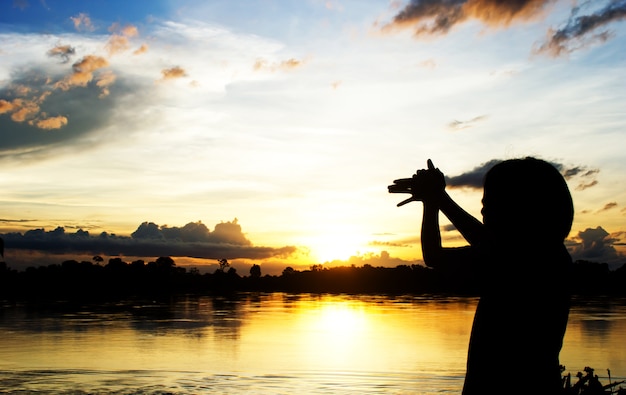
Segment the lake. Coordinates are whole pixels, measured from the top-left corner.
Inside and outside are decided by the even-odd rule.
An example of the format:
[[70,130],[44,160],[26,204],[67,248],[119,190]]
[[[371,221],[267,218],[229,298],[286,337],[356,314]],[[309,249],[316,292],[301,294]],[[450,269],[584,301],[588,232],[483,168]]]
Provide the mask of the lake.
[[[163,301],[133,300],[99,305],[60,303],[36,306],[4,304],[0,310],[0,391],[14,393],[58,394],[62,393],[147,394],[459,394],[463,383],[467,345],[477,299],[458,297],[289,294],[281,293],[244,293],[228,297],[186,296]],[[603,383],[608,383],[606,368],[610,368],[613,381],[626,377],[626,299],[594,298],[574,301],[560,362],[574,375],[588,365],[595,368]]]

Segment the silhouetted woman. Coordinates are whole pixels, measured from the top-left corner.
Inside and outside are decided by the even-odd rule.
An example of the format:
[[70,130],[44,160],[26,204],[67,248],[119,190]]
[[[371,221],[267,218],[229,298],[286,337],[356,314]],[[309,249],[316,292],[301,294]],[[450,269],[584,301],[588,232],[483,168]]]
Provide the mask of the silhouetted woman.
[[[410,179],[396,180],[395,184],[389,187],[390,192],[412,192],[411,200],[421,200],[424,206],[421,236],[423,255],[426,264],[445,272],[453,273],[475,283],[480,291],[480,298],[474,318],[468,353],[466,377],[463,389],[463,395],[486,394],[560,394],[562,389],[559,362],[559,354],[566,328],[569,310],[568,275],[571,265],[571,259],[564,245],[573,220],[573,204],[566,182],[557,169],[547,162],[533,158],[506,160],[494,166],[485,176],[482,214],[483,224],[458,206],[445,191],[444,175],[428,161],[428,169],[420,170]],[[469,243],[468,247],[442,248],[439,226],[439,210],[447,217]]]

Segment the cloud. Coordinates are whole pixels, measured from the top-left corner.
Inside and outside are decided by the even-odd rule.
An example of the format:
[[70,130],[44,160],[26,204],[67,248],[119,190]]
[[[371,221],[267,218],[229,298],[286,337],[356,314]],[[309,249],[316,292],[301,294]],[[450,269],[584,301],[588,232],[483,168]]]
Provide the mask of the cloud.
[[488,116],[486,115],[480,115],[466,121],[462,121],[456,120],[452,121],[449,125],[450,128],[456,131],[473,127],[475,124],[488,118]]
[[14,219],[4,218],[0,218],[0,223],[7,223],[11,224],[18,223],[23,223],[36,222],[39,220],[35,219]]
[[[453,188],[461,188],[482,189],[485,174],[495,165],[503,161],[500,159],[493,159],[477,166],[471,170],[456,176],[446,177],[446,185]],[[585,166],[574,166],[570,167],[563,164],[552,161],[550,163],[559,170],[565,179],[569,181],[575,177],[579,178],[580,185],[585,185],[586,188],[598,184],[595,180],[591,182],[588,181],[589,178],[593,179],[599,171],[598,169],[590,169]]]
[[379,247],[410,247],[410,245],[405,243],[390,241],[370,241],[369,243],[368,241],[368,246]]
[[148,45],[146,44],[142,44],[138,49],[133,52],[133,55],[137,55],[145,53],[148,51]]
[[[103,70],[110,67],[109,61],[105,57],[93,54],[87,54],[73,64],[69,73],[63,77],[59,77],[58,67],[52,75],[46,72],[45,66],[33,67],[29,72],[38,79],[31,78],[27,83],[19,83],[18,79],[27,77],[26,73],[15,70],[13,80],[6,87],[0,90],[0,114],[10,113],[13,121],[18,123],[28,121],[30,125],[46,130],[61,128],[66,126],[70,121],[69,116],[56,114],[52,116],[41,113],[43,102],[56,90],[66,91],[78,87],[84,88],[93,82],[100,88],[99,99],[111,95],[110,87],[117,80],[117,76],[110,70]],[[114,33],[105,45],[110,55],[123,51],[129,48],[128,38],[138,36],[138,31],[135,26],[129,25],[122,27],[115,23],[110,29]],[[75,46],[57,44],[46,52],[49,57],[61,59],[62,64],[69,62],[70,57],[76,54]],[[91,27],[91,21],[86,14],[80,14],[76,17],[71,17],[79,31],[83,26]],[[148,47],[142,46],[140,50],[145,51]]]
[[83,13],[79,13],[77,16],[71,17],[70,18],[70,19],[73,23],[76,30],[79,31],[91,31],[95,30],[95,28],[92,23],[91,19],[87,14]]
[[211,259],[262,259],[278,257],[285,258],[296,252],[296,248],[291,246],[277,248],[252,245],[242,232],[241,227],[236,220],[217,224],[212,232],[200,222],[190,223],[182,227],[169,228],[165,226],[161,227],[151,222],[145,222],[129,237],[118,236],[104,232],[97,236],[90,235],[88,231],[79,229],[74,233],[66,233],[62,226],[50,231],[39,229],[30,230],[23,233],[12,233],[0,234],[4,241],[7,250],[14,249],[60,254],[82,254],[116,256],[153,257],[157,256],[188,257]]
[[473,18],[478,19],[491,26],[507,26],[514,22],[531,20],[541,15],[547,6],[556,0],[511,0],[507,1],[495,0],[468,0],[464,5],[464,10],[466,14]]
[[435,60],[431,58],[422,61],[418,63],[418,67],[428,69],[435,69],[437,66],[437,64]]
[[[152,90],[151,83],[141,87],[138,82],[117,77],[114,90],[112,85],[113,77],[106,72],[99,74],[93,81],[78,89],[60,89],[55,89],[55,81],[61,81],[66,77],[50,75],[47,71],[37,69],[24,69],[13,73],[11,84],[0,89],[0,117],[0,128],[2,135],[0,142],[0,160],[11,160],[13,164],[20,160],[32,160],[57,154],[62,149],[75,149],[84,145],[84,149],[97,147],[100,140],[89,138],[92,133],[113,122],[130,122],[123,113],[117,112],[114,118],[113,112],[119,102],[131,95],[138,100]],[[16,98],[15,86],[21,86],[21,90],[31,92],[27,98]],[[112,141],[115,136],[108,134],[107,141]],[[43,130],[54,130],[54,133],[42,133]],[[106,98],[100,96],[110,93]]]
[[287,71],[298,68],[304,64],[304,61],[293,58],[284,61],[271,63],[263,59],[257,59],[252,67],[256,71],[261,71],[266,70],[271,72],[280,71]]
[[[107,96],[110,92],[109,87],[117,79],[111,71],[101,71],[101,69],[108,67],[109,63],[105,58],[93,55],[87,55],[72,65],[71,73],[62,77],[55,77],[40,69],[32,69],[21,72],[14,72],[12,81],[4,88],[0,88],[0,115],[9,113],[12,121],[18,123],[28,122],[28,124],[45,130],[56,129],[66,126],[69,121],[67,116],[49,111],[42,112],[51,96],[58,98],[54,93],[60,91],[68,91],[76,87],[86,88],[95,78],[95,85],[101,89],[99,97]],[[65,59],[69,59],[69,54],[74,54],[74,49],[69,46],[57,46],[48,51],[48,56],[59,56]],[[4,123],[0,117],[0,124]]]
[[223,222],[216,225],[215,229],[212,233],[205,225],[200,222],[192,222],[187,224],[183,227],[169,227],[166,225],[160,227],[156,224],[151,222],[145,222],[140,225],[136,231],[131,234],[133,239],[148,239],[171,240],[177,240],[185,242],[201,242],[224,243],[243,245],[251,245],[251,243],[245,236],[242,231],[237,219],[236,218],[231,222]]
[[453,232],[459,230],[452,224],[448,224],[440,227],[445,232]]
[[[87,87],[89,83],[96,79],[95,86],[101,89],[100,94],[95,97],[106,97],[110,92],[109,87],[117,79],[110,71],[102,72],[95,77],[94,73],[108,66],[107,60],[98,56],[88,55],[72,65],[72,73],[61,78],[54,83],[52,78],[41,70],[28,70],[21,75],[16,73],[12,82],[7,88],[0,89],[0,97],[11,97],[29,95],[25,98],[17,97],[11,100],[5,99],[0,99],[0,115],[9,113],[12,121],[18,123],[23,123],[27,121],[29,125],[45,130],[58,129],[65,126],[69,123],[68,116],[49,110],[56,105],[48,106],[46,102],[52,97],[56,99],[64,96],[68,99],[70,95],[59,95],[58,91],[68,91],[75,87]],[[14,133],[20,133],[20,128],[9,128],[7,124],[4,140],[11,144]],[[61,48],[57,46],[52,51],[56,54],[67,54],[69,50],[65,46]],[[5,120],[0,117],[0,125],[5,124]],[[0,144],[0,149],[6,144]],[[71,103],[76,107],[76,103]],[[63,114],[68,114],[64,110]]]
[[349,266],[353,265],[359,267],[366,265],[370,265],[374,267],[396,267],[402,265],[409,265],[421,263],[422,262],[413,260],[409,261],[394,257],[391,256],[388,251],[383,250],[378,255],[374,253],[368,253],[361,255],[352,256],[346,260],[335,260],[328,262],[324,262],[324,266],[330,267],[345,266]]
[[[112,33],[131,39],[130,51],[109,57],[105,47],[111,35],[96,35],[78,34],[66,36],[7,34],[5,38],[10,47],[28,49],[29,58],[11,58],[2,64],[1,70],[6,77],[0,85],[0,128],[4,137],[0,140],[0,161],[14,159],[16,164],[24,160],[32,161],[59,154],[62,150],[77,152],[76,147],[93,149],[126,136],[128,132],[139,133],[146,130],[146,123],[155,123],[157,117],[136,117],[137,111],[143,111],[152,104],[159,104],[160,96],[154,94],[155,90],[167,90],[169,86],[152,84],[154,80],[180,78],[189,74],[189,69],[181,65],[163,70],[162,59],[184,57],[191,53],[197,54],[188,60],[194,68],[203,67],[189,84],[197,90],[224,91],[225,87],[235,81],[249,78],[254,72],[250,66],[258,58],[272,59],[282,47],[274,41],[251,35],[238,35],[227,30],[199,22],[191,25],[164,22],[152,25],[151,38],[155,45],[140,63],[133,53],[132,40],[141,33],[133,26],[115,27]],[[79,29],[91,25],[86,14],[73,17]],[[145,53],[149,46],[143,45],[135,53]],[[54,125],[52,118],[61,129],[42,129]],[[294,66],[297,62],[285,61],[284,67]],[[219,59],[208,64],[201,59]],[[64,64],[65,56],[73,61]],[[53,130],[55,133],[42,133],[43,130]],[[87,146],[87,139],[92,139],[91,145]],[[129,129],[128,124],[138,126]]]
[[607,30],[596,33],[597,30],[603,28],[611,23],[626,20],[626,1],[620,0],[612,0],[605,7],[586,15],[578,15],[582,7],[574,7],[567,23],[563,28],[556,30],[550,30],[546,41],[533,51],[536,53],[541,53],[556,57],[564,55],[588,46],[596,42],[605,42],[611,37],[611,33]]
[[580,166],[566,167],[560,163],[551,163],[562,173],[565,179],[569,182],[573,182],[577,179],[578,185],[574,188],[577,190],[584,190],[592,187],[598,184],[596,177],[600,170],[595,168],[589,168],[585,166]]
[[108,30],[113,33],[109,38],[105,46],[110,56],[128,50],[130,47],[130,43],[129,39],[138,35],[138,28],[132,25],[128,25],[121,27],[118,23],[114,23]]
[[109,39],[105,47],[107,50],[110,56],[120,52],[124,52],[130,48],[130,44],[128,38],[124,36],[118,35],[112,35]]
[[625,256],[615,249],[614,245],[619,245],[620,237],[623,236],[623,232],[614,234],[610,234],[600,226],[594,228],[589,228],[579,232],[573,240],[569,240],[569,248],[571,256],[575,260],[587,260],[605,263],[615,263]]
[[592,176],[600,171],[597,169],[589,169],[585,167],[577,166],[563,170],[563,176],[568,180],[578,175],[581,175],[585,177]]
[[72,65],[73,73],[62,80],[56,83],[54,87],[63,90],[67,90],[75,86],[84,87],[93,80],[95,71],[109,66],[108,62],[104,57],[93,55],[88,55]]
[[174,67],[166,69],[161,70],[162,76],[162,80],[168,80],[182,78],[187,76],[187,75],[186,71],[182,68],[178,66],[174,66]]
[[0,114],[8,113],[13,111],[15,108],[15,104],[6,100],[2,99],[0,99]]
[[67,118],[63,116],[57,116],[55,117],[50,117],[42,119],[36,121],[36,126],[41,129],[48,130],[54,129],[58,129],[66,125],[68,122]]
[[48,51],[47,55],[51,57],[57,57],[61,59],[63,63],[69,62],[71,56],[75,55],[75,48],[68,45],[58,45]]
[[456,176],[446,177],[446,185],[453,188],[465,187],[469,188],[482,189],[484,177],[488,170],[499,162],[503,161],[499,159],[494,159],[480,165],[469,171]]
[[293,58],[286,60],[279,63],[278,68],[281,69],[293,69],[299,67],[303,64],[303,61],[296,59]]
[[576,190],[584,190],[594,186],[598,184],[598,182],[597,180],[593,180],[588,183],[583,183],[579,184],[576,188]]
[[505,27],[515,22],[529,20],[541,15],[547,5],[554,2],[553,0],[513,0],[509,1],[493,0],[412,0],[397,13],[391,22],[382,27],[383,31],[398,29],[411,28],[416,36],[444,34],[448,33],[454,26],[472,19],[478,20],[489,27]]
[[113,84],[117,78],[113,72],[109,71],[102,74],[97,80],[96,85],[101,88],[101,94],[98,96],[101,98],[109,95],[110,93],[109,86]]
[[113,23],[108,29],[110,33],[122,35],[126,37],[134,37],[138,35],[138,30],[136,26],[132,25],[127,25],[122,27],[119,23]]
[[605,205],[605,206],[599,210],[597,211],[600,212],[604,212],[612,209],[618,206],[617,202],[610,202],[606,204]]
[[36,116],[39,112],[40,108],[37,102],[30,100],[14,99],[9,106],[5,105],[4,108],[8,111],[12,112],[11,119],[15,122],[23,122],[27,120]]
[[27,96],[32,93],[32,91],[30,87],[23,85],[18,85],[12,85],[10,89],[12,89],[13,94],[16,96],[20,96],[22,97]]

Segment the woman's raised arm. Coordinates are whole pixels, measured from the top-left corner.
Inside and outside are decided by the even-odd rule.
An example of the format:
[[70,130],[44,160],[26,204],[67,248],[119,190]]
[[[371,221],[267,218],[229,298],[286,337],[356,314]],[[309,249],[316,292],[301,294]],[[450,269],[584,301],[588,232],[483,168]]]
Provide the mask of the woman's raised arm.
[[468,248],[442,248],[439,224],[439,210],[447,217],[471,246],[480,243],[485,237],[485,228],[481,222],[459,206],[445,191],[445,178],[442,172],[433,165],[432,161],[428,160],[426,169],[417,171],[413,178],[396,180],[393,186],[389,186],[389,191],[394,193],[401,192],[412,194],[411,198],[404,201],[399,205],[412,201],[422,201],[424,206],[421,233],[422,250],[425,263],[429,266],[438,266],[454,264],[463,261],[468,253]]

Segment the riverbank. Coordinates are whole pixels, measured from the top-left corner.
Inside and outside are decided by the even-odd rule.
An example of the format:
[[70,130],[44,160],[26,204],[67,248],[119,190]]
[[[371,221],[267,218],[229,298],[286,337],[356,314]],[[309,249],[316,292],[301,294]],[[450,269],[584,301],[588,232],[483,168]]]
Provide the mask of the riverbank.
[[[327,268],[320,265],[313,265],[310,270],[299,271],[286,267],[280,276],[262,275],[260,266],[255,264],[248,275],[241,275],[233,268],[225,264],[213,273],[201,273],[197,270],[178,267],[171,257],[162,257],[153,262],[136,261],[128,263],[119,258],[112,259],[106,264],[89,262],[65,261],[57,265],[31,267],[24,271],[15,271],[0,262],[0,299],[22,298],[44,299],[53,298],[115,298],[131,296],[152,296],[195,293],[200,294],[215,294],[247,291],[268,292],[278,292],[419,294],[434,294],[478,296],[478,280],[468,277],[466,273],[444,273],[419,265],[402,265],[394,268],[369,266],[371,265]],[[626,295],[626,265],[611,272],[606,264],[583,261],[574,262],[571,273],[564,273],[573,295],[593,296],[602,295]],[[519,272],[536,271],[541,276],[541,269],[529,265],[519,268]]]

